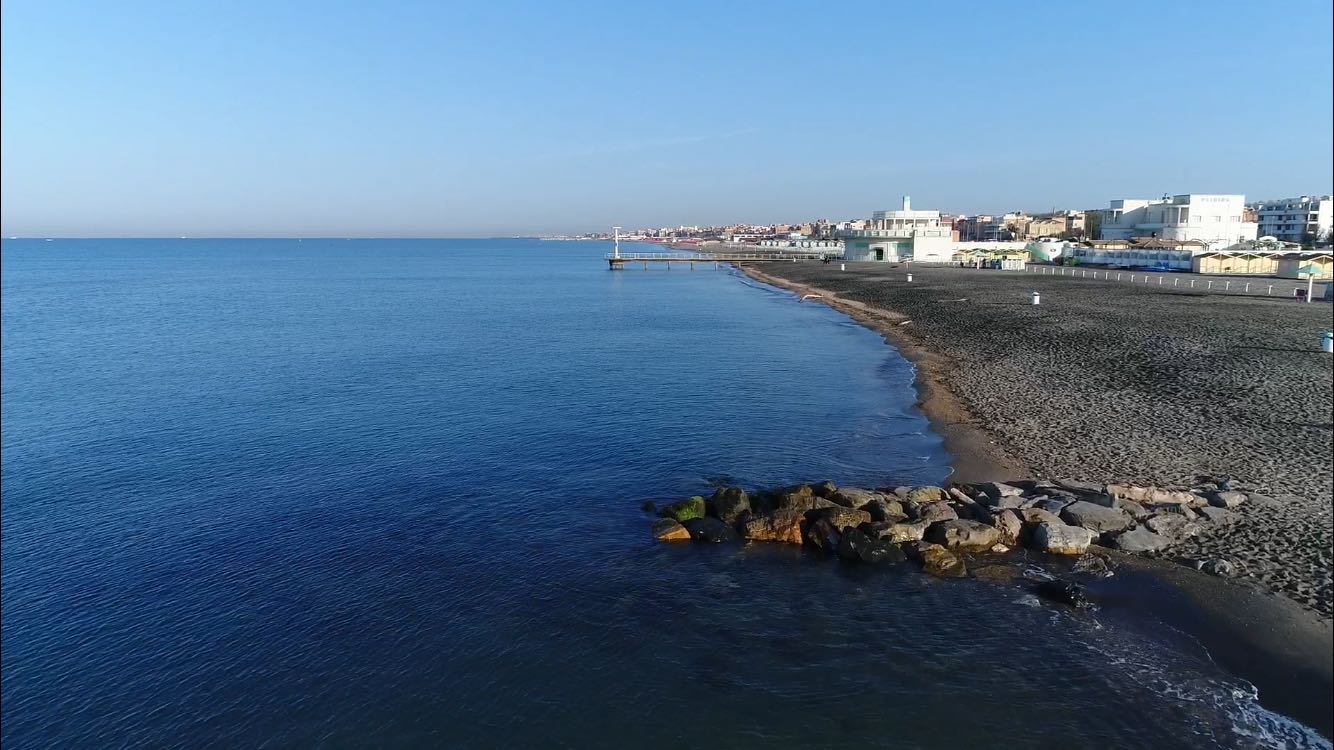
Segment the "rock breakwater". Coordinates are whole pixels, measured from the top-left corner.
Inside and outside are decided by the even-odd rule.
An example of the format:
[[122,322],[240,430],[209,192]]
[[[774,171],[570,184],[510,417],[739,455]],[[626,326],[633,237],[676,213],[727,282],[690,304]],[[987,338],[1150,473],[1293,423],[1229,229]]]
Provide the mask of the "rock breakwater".
[[[1149,487],[1060,479],[867,489],[840,487],[829,481],[748,492],[740,487],[720,487],[710,497],[696,496],[659,509],[651,533],[662,542],[769,543],[800,545],[853,564],[883,564],[914,560],[928,573],[943,577],[967,576],[971,557],[990,565],[995,557],[1021,548],[1050,555],[1081,556],[1100,546],[1130,554],[1161,555],[1188,539],[1241,522],[1241,517],[1232,510],[1250,501],[1246,493],[1231,489],[1226,481],[1202,483],[1191,487]],[[1227,575],[1234,567],[1225,559],[1181,560],[1213,575]]]

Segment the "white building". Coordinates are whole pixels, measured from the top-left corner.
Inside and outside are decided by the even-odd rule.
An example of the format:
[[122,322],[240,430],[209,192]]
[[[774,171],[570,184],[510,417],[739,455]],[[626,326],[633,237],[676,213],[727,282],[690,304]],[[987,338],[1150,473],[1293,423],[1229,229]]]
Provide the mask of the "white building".
[[1259,236],[1271,236],[1282,241],[1300,243],[1309,237],[1315,241],[1326,242],[1331,240],[1330,233],[1334,223],[1334,200],[1329,196],[1301,196],[1301,197],[1258,202],[1250,205],[1257,215]]
[[1101,240],[1126,240],[1134,238],[1152,238],[1181,241],[1199,241],[1205,243],[1207,249],[1219,249],[1257,238],[1257,223],[1244,221],[1244,195],[1181,194],[1156,200],[1136,199],[1112,200],[1108,209],[1102,209]]
[[844,259],[852,261],[910,261],[930,263],[949,263],[954,250],[951,227],[943,224],[938,210],[912,210],[910,197],[903,196],[901,210],[874,212],[864,228],[843,230],[838,233],[844,244]]

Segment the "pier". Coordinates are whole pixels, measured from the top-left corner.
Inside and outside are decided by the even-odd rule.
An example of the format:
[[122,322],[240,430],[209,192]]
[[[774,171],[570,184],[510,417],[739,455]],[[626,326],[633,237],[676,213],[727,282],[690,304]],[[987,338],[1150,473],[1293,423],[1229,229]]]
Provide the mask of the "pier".
[[641,266],[645,271],[652,265],[660,264],[670,270],[673,264],[686,265],[691,270],[695,269],[696,264],[710,264],[714,268],[724,265],[742,262],[771,261],[823,260],[830,256],[819,253],[721,253],[717,254],[703,253],[610,253],[605,256],[611,270],[621,270],[628,264]]

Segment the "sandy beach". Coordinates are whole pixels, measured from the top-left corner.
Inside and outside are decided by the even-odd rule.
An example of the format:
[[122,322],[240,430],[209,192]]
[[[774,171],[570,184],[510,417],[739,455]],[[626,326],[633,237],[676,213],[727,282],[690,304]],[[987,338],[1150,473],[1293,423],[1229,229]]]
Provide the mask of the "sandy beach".
[[[754,278],[812,295],[884,334],[917,364],[922,405],[957,457],[956,474],[964,480],[1034,477],[1066,477],[1162,485],[1187,484],[1203,476],[1228,476],[1236,487],[1262,496],[1241,509],[1243,522],[1172,549],[1167,556],[1186,561],[1220,556],[1236,565],[1239,579],[1282,594],[1327,619],[1334,610],[1331,591],[1331,548],[1334,544],[1331,486],[1334,481],[1332,359],[1318,350],[1320,332],[1332,327],[1329,304],[1141,287],[1110,281],[937,267],[916,267],[908,284],[905,268],[878,264],[784,263],[756,264],[744,270]],[[1042,305],[1031,305],[1030,292],[1041,292]]]

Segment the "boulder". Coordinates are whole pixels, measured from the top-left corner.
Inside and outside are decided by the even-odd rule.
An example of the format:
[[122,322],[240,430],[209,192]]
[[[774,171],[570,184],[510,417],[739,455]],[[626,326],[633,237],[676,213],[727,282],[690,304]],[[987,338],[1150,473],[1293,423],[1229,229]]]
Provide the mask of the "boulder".
[[732,542],[740,540],[737,532],[727,524],[716,518],[707,517],[687,520],[682,524],[689,532],[692,539],[697,542],[716,543]]
[[1197,534],[1199,530],[1198,524],[1177,513],[1163,512],[1149,517],[1143,523],[1147,529],[1170,540],[1177,541]]
[[966,567],[961,559],[940,545],[926,542],[917,542],[909,545],[906,552],[921,564],[924,572],[941,577],[961,577],[967,574]]
[[831,553],[836,551],[841,540],[842,533],[829,519],[821,518],[813,521],[806,525],[803,531],[803,539],[806,544],[827,553]]
[[1104,485],[1077,480],[1069,479],[1057,479],[1052,482],[1060,488],[1078,495],[1090,495],[1105,494]]
[[832,481],[827,480],[816,484],[811,488],[814,495],[827,499],[834,500],[834,495],[838,489]]
[[883,500],[884,496],[880,493],[865,489],[857,488],[841,488],[825,498],[837,504],[852,508],[861,508],[876,500]]
[[752,509],[747,495],[744,490],[736,487],[724,487],[716,490],[711,498],[711,502],[715,515],[721,520],[729,524],[733,524],[745,514],[749,514]]
[[1040,582],[1035,589],[1035,593],[1043,598],[1076,607],[1086,606],[1087,602],[1082,585],[1076,582],[1068,581],[1053,580]]
[[894,544],[887,541],[872,538],[859,529],[852,528],[844,530],[837,549],[839,557],[845,561],[867,563],[902,562],[905,558],[904,553]]
[[907,506],[909,513],[915,520],[928,522],[928,524],[943,521],[959,519],[956,511],[944,502],[932,502],[928,503]]
[[1117,498],[1113,502],[1112,508],[1122,511],[1137,521],[1148,517],[1150,513],[1145,507],[1136,502]]
[[1111,497],[1134,501],[1144,504],[1155,503],[1170,503],[1190,505],[1198,505],[1203,503],[1202,498],[1190,492],[1152,487],[1142,487],[1126,485],[1108,485],[1106,491]]
[[691,534],[681,523],[669,518],[663,518],[653,521],[652,530],[654,538],[660,541],[691,541]]
[[874,522],[864,529],[867,533],[875,538],[882,539],[896,544],[921,540],[930,524],[918,521],[919,522]]
[[[1022,497],[1024,492],[1021,488],[998,482],[985,482],[974,486],[984,494],[988,500],[988,504],[997,504],[1001,498],[1010,497]],[[1016,507],[1014,506],[1004,506],[1007,507]]]
[[706,504],[704,499],[698,495],[685,500],[679,501],[666,506],[659,512],[660,516],[683,523],[688,520],[705,518],[706,513]]
[[907,518],[903,506],[896,500],[890,500],[879,496],[859,508],[869,513],[873,522],[896,522]]
[[776,507],[778,509],[787,509],[805,511],[823,508],[844,507],[826,499],[817,497],[811,494],[804,494],[788,492],[779,496]]
[[905,500],[910,503],[926,503],[941,502],[947,499],[947,494],[942,488],[933,486],[918,486],[910,489],[904,497]]
[[1169,546],[1171,540],[1143,527],[1138,527],[1117,533],[1110,538],[1110,546],[1121,551],[1129,553],[1142,553],[1159,551]]
[[1025,524],[1036,524],[1045,523],[1061,525],[1065,523],[1055,513],[1035,507],[1020,509],[1018,512],[1019,516]]
[[778,510],[767,514],[750,517],[743,522],[741,530],[744,537],[749,540],[755,541],[776,542],[801,545],[803,541],[802,534],[802,525],[805,519],[804,512],[795,510]]
[[1036,502],[1032,507],[1038,508],[1053,514],[1058,514],[1067,506],[1076,500],[1072,497],[1050,497]]
[[1120,510],[1101,506],[1085,501],[1076,501],[1063,509],[1059,515],[1062,520],[1069,524],[1083,527],[1099,534],[1117,532],[1130,527],[1134,523],[1129,515]]
[[1012,547],[1018,544],[1023,527],[1023,523],[1018,513],[1013,510],[999,510],[992,514],[991,525],[997,530],[999,537],[999,542]]
[[806,518],[810,523],[820,519],[828,520],[835,528],[840,530],[849,527],[856,527],[863,523],[868,523],[872,521],[872,517],[867,511],[848,508],[841,506],[836,505],[829,507],[816,509],[806,512]]
[[1222,577],[1231,577],[1236,575],[1236,569],[1234,565],[1226,559],[1216,558],[1199,562],[1197,565],[1198,569],[1210,575]]
[[1232,490],[1230,491],[1220,491],[1211,493],[1208,497],[1208,501],[1211,506],[1222,508],[1234,508],[1239,506],[1246,502],[1247,498],[1246,494],[1242,492]]
[[1067,525],[1059,522],[1057,524],[1041,523],[1034,528],[1032,535],[1032,543],[1037,549],[1051,554],[1078,555],[1086,552],[1096,535],[1090,530],[1080,527]]
[[988,549],[1000,541],[1000,533],[993,527],[977,521],[955,519],[936,523],[929,527],[924,537],[924,540],[950,548],[960,548],[978,550]]
[[1225,525],[1233,523],[1237,520],[1237,514],[1224,508],[1209,506],[1203,506],[1194,510],[1210,523],[1216,525]]
[[1001,584],[1008,584],[1013,582],[1016,577],[1017,573],[1011,566],[995,564],[997,565],[988,565],[973,569],[972,574],[974,578],[992,583]]

